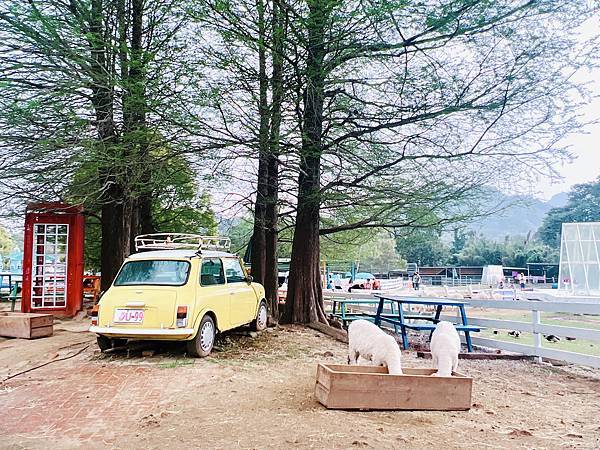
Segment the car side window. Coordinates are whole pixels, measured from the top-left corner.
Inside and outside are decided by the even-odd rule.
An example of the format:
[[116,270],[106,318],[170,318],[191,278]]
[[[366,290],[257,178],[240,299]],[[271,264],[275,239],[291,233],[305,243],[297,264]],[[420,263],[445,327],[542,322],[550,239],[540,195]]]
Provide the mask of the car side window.
[[232,258],[226,258],[223,260],[225,269],[225,273],[227,277],[227,282],[229,283],[246,282],[246,276],[238,259]]
[[201,270],[200,277],[200,285],[205,286],[225,284],[225,280],[223,268],[223,264],[219,258],[208,258],[202,260]]

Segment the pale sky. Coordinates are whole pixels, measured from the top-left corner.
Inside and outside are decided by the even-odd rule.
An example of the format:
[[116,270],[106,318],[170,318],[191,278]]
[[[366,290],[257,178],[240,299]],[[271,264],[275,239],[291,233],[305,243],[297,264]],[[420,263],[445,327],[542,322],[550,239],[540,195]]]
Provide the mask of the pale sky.
[[[578,135],[567,139],[568,143],[573,146],[571,150],[576,159],[572,163],[556,167],[563,178],[561,183],[551,184],[546,181],[542,181],[538,184],[541,190],[539,196],[544,199],[548,199],[559,192],[566,192],[575,184],[591,182],[600,176],[600,123],[589,127],[589,134],[583,135]],[[600,104],[597,108],[600,114]]]
[[[585,120],[589,122],[598,121],[598,123],[589,125],[579,132],[570,136],[564,140],[564,144],[570,146],[570,150],[576,158],[572,163],[556,167],[563,178],[563,182],[552,184],[546,180],[539,180],[538,187],[540,191],[539,198],[547,199],[560,192],[567,192],[574,184],[585,183],[595,180],[600,174],[600,66],[593,70],[582,70],[576,75],[575,80],[581,83],[589,83],[588,87],[592,98],[588,105],[584,108]],[[598,18],[594,17],[587,21],[581,28],[582,38],[589,38],[598,34]]]

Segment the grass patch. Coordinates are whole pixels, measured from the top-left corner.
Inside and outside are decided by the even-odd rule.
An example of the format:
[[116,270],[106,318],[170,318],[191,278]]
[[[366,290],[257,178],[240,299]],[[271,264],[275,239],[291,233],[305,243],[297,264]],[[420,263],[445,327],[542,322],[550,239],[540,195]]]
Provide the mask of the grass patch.
[[[600,316],[590,315],[579,315],[567,313],[545,312],[541,312],[541,323],[549,325],[568,326],[566,327],[595,329],[600,330]],[[497,310],[490,309],[471,309],[467,311],[468,317],[518,321],[522,322],[531,323],[532,319],[532,315],[530,311]]]
[[[600,316],[594,315],[578,314],[555,312],[541,312],[541,324],[586,329],[600,330]],[[475,308],[471,308],[466,311],[469,318],[494,319],[520,322],[532,324],[532,313],[528,311]],[[557,342],[550,342],[542,337],[542,347],[552,349],[574,352],[594,356],[600,356],[600,342],[580,339],[568,341],[564,336],[560,336],[561,340]],[[493,333],[494,328],[487,328],[478,333],[471,335],[475,337],[479,336],[492,339],[526,345],[534,345],[533,333],[521,332],[519,339],[507,334],[510,329],[497,329],[498,334]]]
[[[600,343],[592,341],[579,339],[572,341],[568,341],[562,337],[560,342],[549,342],[542,338],[542,347],[552,349],[568,351],[594,356],[600,356]],[[482,337],[520,344],[527,345],[533,345],[534,341],[533,334],[524,332],[522,332],[518,338],[508,335],[506,330],[499,330],[498,334],[494,334],[490,328],[477,333]]]
[[194,359],[178,359],[171,362],[158,364],[159,369],[160,368],[167,369],[171,369],[179,367],[187,366],[195,364],[194,363]]

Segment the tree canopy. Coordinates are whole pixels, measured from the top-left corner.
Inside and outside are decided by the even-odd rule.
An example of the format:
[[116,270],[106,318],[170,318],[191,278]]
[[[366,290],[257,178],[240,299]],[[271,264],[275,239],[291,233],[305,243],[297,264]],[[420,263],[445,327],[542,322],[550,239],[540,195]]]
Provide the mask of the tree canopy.
[[595,222],[600,221],[600,177],[593,182],[575,185],[568,194],[568,202],[565,206],[551,209],[546,216],[538,231],[541,240],[546,244],[556,248],[560,246],[560,238],[563,223],[578,222]]
[[[289,291],[283,318],[290,322],[327,321],[322,298],[320,271],[321,250],[327,256],[339,245],[355,242],[372,249],[372,260],[410,258],[423,261],[501,260],[507,252],[461,237],[451,251],[440,239],[444,231],[471,218],[492,213],[499,208],[489,197],[490,188],[525,185],[532,176],[555,176],[554,165],[570,157],[560,139],[580,126],[579,107],[587,101],[587,91],[573,80],[575,71],[594,63],[597,36],[585,39],[577,34],[578,27],[598,12],[599,5],[586,1],[522,0],[445,0],[436,2],[307,0],[240,0],[187,0],[175,3],[156,0],[18,0],[0,5],[0,152],[0,198],[19,213],[27,201],[62,200],[82,204],[99,236],[103,287],[108,286],[137,234],[166,229],[215,230],[206,184],[217,191],[219,206],[233,204],[243,212],[252,211],[253,271],[265,284],[271,312],[278,316],[276,258],[289,248],[291,260]],[[511,258],[517,262],[536,252],[528,248],[513,251]]]
[[[0,255],[6,256],[10,252],[14,249],[15,245],[11,236],[9,232],[4,227],[0,225]],[[2,265],[0,261],[0,266]]]
[[465,233],[459,231],[454,233],[454,239],[451,243],[439,233],[432,230],[419,230],[418,232],[396,237],[396,246],[398,253],[408,261],[416,263],[420,266],[448,266],[452,265],[469,266],[500,265],[508,267],[525,267],[527,263],[558,263],[558,250],[535,239],[531,240],[523,237],[506,236],[504,240],[500,242],[486,238],[473,232]]

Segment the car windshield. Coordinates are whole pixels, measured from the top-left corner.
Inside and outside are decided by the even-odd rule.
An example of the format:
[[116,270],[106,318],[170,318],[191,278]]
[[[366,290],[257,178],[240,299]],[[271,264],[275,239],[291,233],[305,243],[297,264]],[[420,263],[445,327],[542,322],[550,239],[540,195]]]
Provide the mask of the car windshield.
[[125,263],[114,283],[115,286],[139,285],[167,285],[180,286],[186,283],[190,266],[189,262],[184,261],[164,260],[142,260],[140,261],[132,261]]

